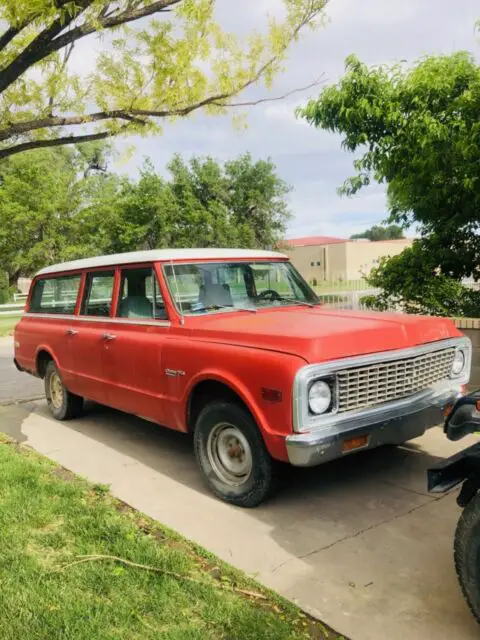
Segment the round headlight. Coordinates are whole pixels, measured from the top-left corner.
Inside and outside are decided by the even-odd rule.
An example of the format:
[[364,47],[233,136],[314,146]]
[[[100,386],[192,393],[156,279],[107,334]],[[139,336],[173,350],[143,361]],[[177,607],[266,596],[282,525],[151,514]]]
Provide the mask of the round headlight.
[[462,373],[465,366],[465,355],[463,351],[457,350],[455,353],[454,359],[452,364],[451,373],[456,376]]
[[332,395],[330,387],[325,381],[315,381],[310,388],[308,398],[310,410],[316,414],[321,414],[326,412],[330,406],[332,398]]

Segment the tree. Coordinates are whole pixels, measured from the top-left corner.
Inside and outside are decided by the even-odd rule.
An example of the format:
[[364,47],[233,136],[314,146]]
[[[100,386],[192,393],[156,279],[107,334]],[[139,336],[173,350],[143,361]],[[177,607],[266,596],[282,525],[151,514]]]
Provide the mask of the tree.
[[[232,34],[223,32],[214,19],[215,0],[0,0],[0,92],[0,159],[28,149],[103,139],[116,135],[161,133],[161,121],[185,117],[200,109],[212,114],[220,113],[233,104],[232,98],[247,88],[262,82],[269,88],[274,75],[281,70],[289,44],[297,39],[304,26],[317,26],[327,0],[284,0],[285,14],[283,21],[270,19],[266,34],[252,33],[242,42]],[[101,48],[92,74],[75,73],[73,65],[78,50],[77,44],[87,38],[93,46],[94,38]]]
[[[299,115],[315,126],[342,134],[344,147],[351,152],[360,151],[364,154],[353,163],[358,174],[347,180],[339,191],[348,195],[354,194],[373,179],[387,186],[391,222],[407,227],[416,222],[422,236],[413,247],[385,264],[380,271],[391,285],[392,281],[386,274],[394,276],[406,295],[409,290],[408,281],[416,275],[418,256],[428,261],[430,278],[446,278],[456,280],[471,276],[477,280],[480,276],[480,171],[480,68],[472,55],[460,52],[449,56],[430,56],[419,61],[411,69],[402,66],[369,68],[352,55],[347,61],[347,72],[337,85],[326,88],[318,98],[299,110]],[[393,272],[387,274],[391,263]],[[434,283],[428,290],[435,291]]]
[[253,162],[249,153],[225,164],[225,172],[228,183],[228,195],[227,204],[233,215],[235,227],[240,229],[248,227],[252,235],[251,239],[244,239],[242,246],[248,246],[262,248],[273,248],[283,238],[286,230],[286,224],[291,216],[286,199],[292,188],[276,175],[276,166],[270,159]]
[[4,304],[8,302],[10,297],[10,291],[7,273],[0,269],[0,304]]
[[[94,177],[91,171],[98,171],[98,164],[104,161],[106,150],[98,147],[98,143],[89,143],[82,148],[44,149],[9,158],[0,165],[0,270],[8,273],[9,285],[13,287],[21,274],[28,275],[46,264],[76,256],[83,251],[76,246],[82,242],[81,223],[78,216],[82,205],[82,186]],[[94,244],[94,236],[89,240]]]
[[193,158],[188,164],[178,155],[174,156],[168,166],[169,180],[159,176],[149,160],[141,169],[139,182],[123,181],[114,199],[110,196],[104,200],[99,189],[82,214],[83,223],[104,238],[110,238],[110,244],[100,243],[104,252],[126,251],[170,247],[266,247],[274,245],[283,235],[290,215],[285,199],[291,188],[277,176],[275,165],[269,160],[254,161],[248,153],[222,166],[212,158]]
[[392,240],[404,238],[403,228],[401,226],[392,224],[387,226],[375,225],[368,229],[362,233],[352,235],[350,239],[367,239],[371,241]]
[[158,175],[149,159],[142,168],[137,181],[108,171],[109,150],[101,143],[88,143],[79,146],[30,151],[7,159],[0,165],[0,273],[7,271],[10,286],[14,286],[21,275],[30,275],[47,264],[107,253],[169,247],[265,247],[274,245],[283,235],[290,215],[285,199],[290,189],[277,175],[275,165],[269,160],[254,161],[248,153],[222,165],[211,158],[193,158],[188,164],[179,156],[174,156],[168,166],[169,178]]

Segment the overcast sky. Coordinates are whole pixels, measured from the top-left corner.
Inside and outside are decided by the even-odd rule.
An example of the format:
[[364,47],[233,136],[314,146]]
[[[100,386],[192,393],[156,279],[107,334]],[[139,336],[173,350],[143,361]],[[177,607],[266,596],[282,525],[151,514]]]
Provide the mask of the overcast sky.
[[[347,236],[383,220],[386,214],[384,189],[378,185],[371,186],[355,198],[340,198],[335,190],[352,172],[352,156],[340,148],[340,140],[335,136],[312,128],[294,118],[293,111],[296,105],[317,94],[317,89],[303,95],[250,108],[248,115],[248,129],[240,133],[232,128],[230,118],[213,118],[199,115],[166,128],[163,137],[135,140],[136,151],[128,163],[121,162],[114,169],[134,175],[146,156],[151,157],[158,170],[164,174],[166,164],[176,151],[187,157],[194,155],[211,155],[223,161],[249,150],[255,158],[271,157],[276,164],[281,177],[294,187],[291,197],[291,207],[294,217],[289,226],[288,237],[317,234]],[[290,89],[307,85],[324,72],[326,83],[334,83],[343,72],[345,58],[353,52],[370,65],[404,60],[411,61],[425,54],[450,52],[465,49],[480,55],[480,45],[474,31],[474,24],[480,17],[480,4],[478,0],[365,0],[330,0],[327,11],[329,22],[325,27],[313,33],[307,32],[291,49],[286,72],[276,80],[272,95],[281,94]],[[261,26],[264,13],[279,4],[279,0],[217,0],[219,19],[226,29],[245,32]]]

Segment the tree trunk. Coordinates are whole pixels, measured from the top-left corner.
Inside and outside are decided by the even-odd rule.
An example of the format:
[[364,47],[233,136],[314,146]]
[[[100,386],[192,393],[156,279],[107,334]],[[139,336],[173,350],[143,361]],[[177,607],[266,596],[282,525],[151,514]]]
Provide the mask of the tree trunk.
[[13,287],[17,288],[17,284],[18,280],[21,275],[21,270],[16,270],[16,271],[12,273],[8,272],[8,277],[9,287]]

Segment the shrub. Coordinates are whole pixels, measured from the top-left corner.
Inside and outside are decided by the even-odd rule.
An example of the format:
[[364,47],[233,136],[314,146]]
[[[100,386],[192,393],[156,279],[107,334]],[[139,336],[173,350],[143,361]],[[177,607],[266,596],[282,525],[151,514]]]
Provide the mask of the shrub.
[[466,287],[460,282],[439,272],[431,263],[429,255],[422,251],[420,247],[414,244],[412,248],[407,249],[397,256],[390,258],[383,258],[378,266],[372,270],[367,280],[370,285],[383,290],[378,296],[365,296],[361,301],[369,308],[383,311],[393,308],[399,308],[408,313],[419,313],[438,316],[453,316],[480,317],[480,291],[473,290]]

